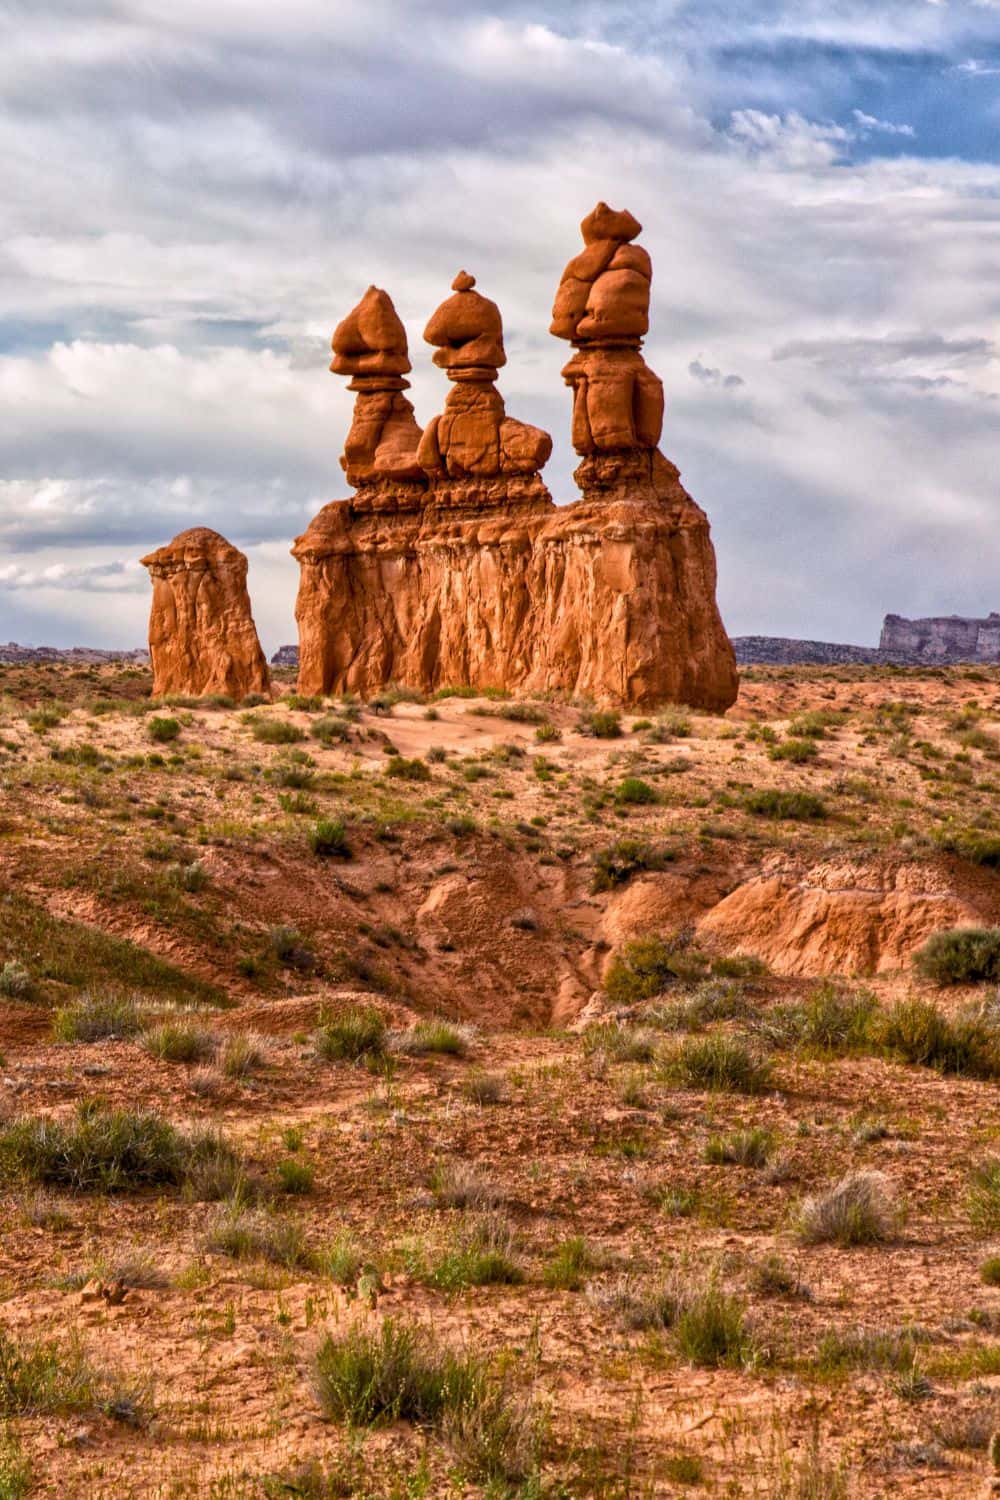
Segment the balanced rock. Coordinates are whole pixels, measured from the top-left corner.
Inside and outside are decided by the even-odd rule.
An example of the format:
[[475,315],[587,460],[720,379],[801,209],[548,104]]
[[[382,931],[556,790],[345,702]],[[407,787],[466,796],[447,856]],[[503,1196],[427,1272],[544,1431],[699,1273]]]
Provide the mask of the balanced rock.
[[415,455],[422,436],[411,404],[402,393],[410,384],[402,377],[411,370],[405,330],[387,293],[371,285],[359,303],[337,327],[332,337],[333,361],[329,369],[335,373],[353,377],[348,388],[357,393],[353,421],[340,462],[351,484],[361,487],[383,478],[406,481],[420,480],[424,475]]
[[225,695],[238,701],[251,693],[270,694],[270,676],[253,621],[247,583],[247,557],[213,529],[198,527],[180,533],[171,542],[141,559],[152,577],[153,593],[149,629],[149,646],[154,676],[153,695]]

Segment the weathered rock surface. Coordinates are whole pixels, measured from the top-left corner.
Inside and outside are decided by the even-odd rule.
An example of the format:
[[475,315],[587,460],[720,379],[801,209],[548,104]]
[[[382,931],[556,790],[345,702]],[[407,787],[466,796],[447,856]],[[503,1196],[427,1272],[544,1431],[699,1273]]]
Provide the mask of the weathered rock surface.
[[258,640],[246,584],[248,559],[219,533],[201,526],[181,533],[170,542],[142,559],[152,578],[153,592],[148,639],[154,675],[153,694],[226,695],[238,701],[251,693],[270,693],[268,666]]
[[[443,412],[421,432],[410,414],[368,415],[373,380],[398,381],[409,363],[404,333],[386,294],[373,288],[334,334],[335,372],[352,375],[358,400],[343,466],[358,495],[326,505],[291,549],[302,567],[296,612],[300,635],[300,689],[304,692],[373,691],[394,680],[427,691],[446,685],[551,691],[633,706],[677,701],[724,710],[737,696],[735,661],[715,605],[715,561],[706,518],[680,485],[678,471],[657,449],[663,414],[662,386],[638,352],[647,325],[651,269],[647,253],[632,243],[641,228],[631,215],[599,205],[582,225],[586,249],[565,269],[552,328],[578,345],[564,373],[574,392],[573,436],[583,460],[576,474],[584,499],[557,510],[538,473],[552,452],[548,433],[508,415],[495,381],[506,360],[501,314],[463,270],[423,334],[452,384]],[[385,358],[392,366],[370,375],[365,361]]]
[[904,655],[919,661],[940,664],[967,662],[1000,663],[1000,613],[992,612],[988,617],[979,619],[954,616],[909,619],[893,614],[885,615],[880,641],[880,653],[893,656]]

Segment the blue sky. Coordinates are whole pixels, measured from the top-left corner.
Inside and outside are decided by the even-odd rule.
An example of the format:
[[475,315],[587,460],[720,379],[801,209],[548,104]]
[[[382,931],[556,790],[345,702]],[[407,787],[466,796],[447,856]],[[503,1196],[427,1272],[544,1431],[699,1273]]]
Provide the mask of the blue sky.
[[509,360],[500,382],[511,413],[550,429],[556,446],[545,476],[557,502],[574,499],[568,396],[558,374],[567,351],[547,334],[550,300],[584,214],[600,196],[637,214],[654,264],[653,323],[645,351],[668,393],[663,446],[710,517],[719,560],[719,598],[730,630],[873,642],[883,613],[978,612],[999,607],[997,441],[1000,389],[1000,0],[798,1],[482,4],[470,0],[49,0],[0,3],[0,137],[6,186],[0,206],[0,640],[133,645],[144,637],[149,582],[135,559],[188,524],[212,524],[249,552],[255,612],[268,648],[293,637],[296,570],[287,546],[321,504],[346,493],[338,463],[352,398],[326,370],[330,330],[372,281],[389,289],[409,330],[418,419],[440,410],[446,389],[418,335],[458,267],[467,266],[503,310]]

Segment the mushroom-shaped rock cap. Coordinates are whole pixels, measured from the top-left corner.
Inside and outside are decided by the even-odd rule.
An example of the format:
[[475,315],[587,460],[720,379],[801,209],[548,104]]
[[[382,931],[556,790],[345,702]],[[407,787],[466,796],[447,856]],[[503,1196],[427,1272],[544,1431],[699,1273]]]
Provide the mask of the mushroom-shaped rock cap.
[[600,240],[612,240],[626,243],[636,238],[641,232],[642,226],[628,210],[614,211],[605,202],[600,201],[591,212],[582,220],[580,228],[584,242],[588,245]]
[[388,294],[375,286],[370,286],[358,304],[338,325],[330,342],[335,356],[330,369],[341,375],[377,374],[400,375],[410,370],[406,331]]
[[424,331],[424,340],[438,349],[433,362],[444,369],[498,368],[506,363],[501,314],[496,304],[475,291],[475,278],[462,270],[452,282],[453,295],[442,303],[430,318]]
[[141,559],[143,566],[179,566],[200,560],[206,560],[226,564],[240,563],[246,567],[245,555],[217,531],[206,527],[194,527],[181,532],[168,543]]

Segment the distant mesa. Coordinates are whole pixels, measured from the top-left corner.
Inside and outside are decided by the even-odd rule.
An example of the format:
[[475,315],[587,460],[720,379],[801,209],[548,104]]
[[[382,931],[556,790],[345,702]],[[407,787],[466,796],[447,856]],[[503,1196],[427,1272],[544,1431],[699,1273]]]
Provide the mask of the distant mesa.
[[879,647],[865,647],[808,640],[760,636],[734,637],[733,643],[739,665],[845,665],[858,664],[906,666],[980,664],[1000,664],[1000,614],[992,613],[981,619],[949,616],[910,620],[895,614],[885,615]]
[[245,555],[214,530],[198,526],[185,531],[141,560],[152,576],[153,590],[149,629],[150,655],[154,674],[153,695],[225,695],[238,701],[251,693],[270,694],[270,677],[254,624],[246,581],[248,564]]
[[44,646],[22,645],[15,642],[0,644],[0,664],[6,665],[54,663],[63,663],[79,665],[100,665],[113,662],[139,666],[149,664],[149,653],[145,648],[105,649],[86,647],[60,648]]

